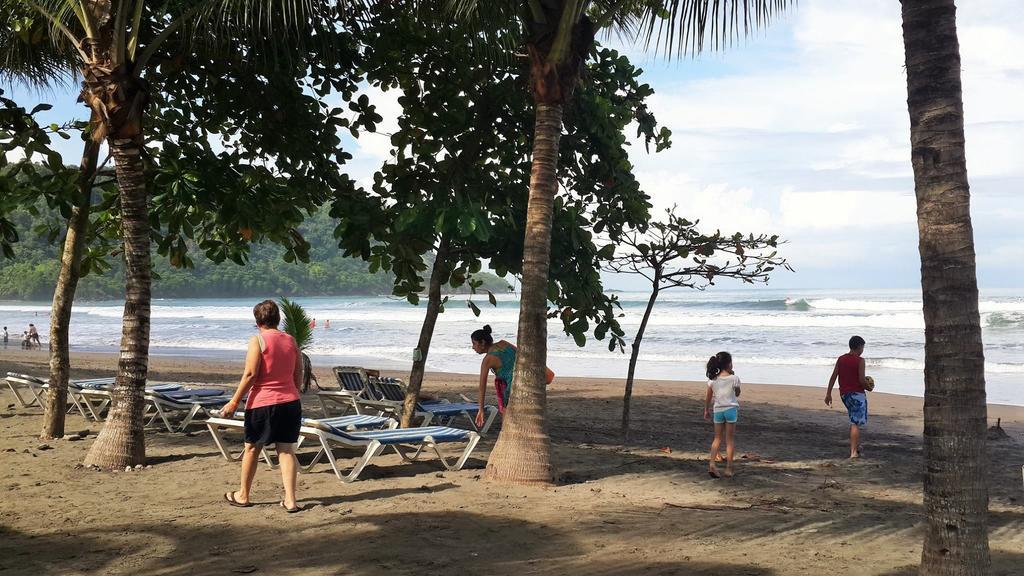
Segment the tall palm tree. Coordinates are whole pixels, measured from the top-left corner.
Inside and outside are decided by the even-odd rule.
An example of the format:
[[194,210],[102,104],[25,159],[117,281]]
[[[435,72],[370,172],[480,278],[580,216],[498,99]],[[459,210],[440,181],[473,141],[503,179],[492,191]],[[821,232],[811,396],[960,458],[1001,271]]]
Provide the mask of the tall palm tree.
[[488,479],[523,484],[547,484],[553,479],[546,422],[547,291],[549,274],[552,209],[558,186],[556,172],[564,106],[572,97],[583,63],[590,56],[596,32],[614,28],[629,32],[645,31],[649,40],[671,52],[697,52],[707,47],[722,48],[732,39],[768,22],[771,16],[786,7],[791,0],[522,0],[449,0],[454,14],[481,22],[481,32],[501,26],[522,29],[529,63],[532,94],[536,107],[531,174],[524,247],[517,356],[512,393],[499,438],[489,458],[485,475]]
[[120,357],[110,416],[86,458],[86,463],[104,468],[118,468],[144,462],[145,453],[142,429],[143,395],[148,366],[151,273],[150,266],[150,230],[147,206],[147,187],[143,157],[144,123],[150,92],[144,75],[160,48],[173,36],[183,46],[202,42],[222,48],[240,35],[249,39],[264,38],[270,43],[283,44],[298,38],[309,21],[319,18],[332,2],[280,2],[268,7],[245,0],[202,0],[176,5],[148,5],[142,0],[3,0],[3,10],[31,11],[49,22],[54,51],[82,77],[80,98],[91,110],[90,136],[95,143],[107,142],[114,162],[120,202],[126,291]]
[[986,395],[975,258],[966,163],[959,48],[954,0],[901,0],[913,164],[917,202],[923,307],[925,323],[924,500],[927,520],[920,573],[928,576],[989,574],[990,563],[987,527],[988,489],[986,471]]

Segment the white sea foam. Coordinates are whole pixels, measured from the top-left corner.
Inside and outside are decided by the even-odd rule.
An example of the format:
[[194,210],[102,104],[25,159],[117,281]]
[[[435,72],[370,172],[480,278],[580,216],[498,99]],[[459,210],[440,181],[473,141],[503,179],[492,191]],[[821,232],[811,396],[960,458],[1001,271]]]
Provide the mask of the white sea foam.
[[[393,346],[314,346],[311,351],[313,356],[348,356],[375,357],[396,361],[406,361],[411,358],[412,348]],[[744,355],[736,358],[744,366],[755,366],[830,367],[834,365],[836,356],[782,356]],[[549,350],[548,357],[583,361],[607,360],[624,362],[629,356],[618,352],[610,352],[596,346],[592,348],[566,348]],[[918,371],[924,371],[924,361],[919,359],[896,357],[871,358],[866,359],[867,368]],[[706,363],[707,357],[695,354],[641,353],[637,359],[641,362],[674,363]],[[468,347],[462,348],[435,346],[428,352],[431,361],[452,357],[472,357],[476,355]],[[1008,374],[1024,374],[1024,364],[987,362],[986,371],[991,373]]]
[[[812,300],[810,312],[707,310],[696,312],[676,307],[656,308],[649,322],[649,326],[712,326],[798,328],[810,327],[831,328],[880,328],[924,330],[924,321],[920,311],[907,302],[871,302],[832,300]],[[309,314],[322,320],[329,319],[338,327],[347,323],[384,324],[421,324],[426,308],[389,302],[384,305],[311,309]],[[157,306],[152,307],[151,315],[154,320],[171,319],[226,322],[252,322],[252,308],[237,306]],[[519,309],[508,305],[495,308],[483,303],[480,317],[475,316],[468,307],[450,303],[440,319],[442,323],[491,324],[517,324]],[[1000,302],[982,302],[982,325],[989,327],[1024,326],[1024,309],[1024,303]],[[123,312],[121,306],[76,306],[75,313],[103,318],[119,319]],[[631,327],[639,325],[643,315],[636,309],[627,309],[619,319],[620,324]],[[0,312],[32,313],[49,310],[39,306],[22,306],[0,305]],[[553,318],[550,325],[557,326],[562,322]],[[849,313],[827,313],[822,311],[845,311]]]
[[[752,381],[821,385],[851,334],[858,334],[868,339],[868,372],[886,380],[886,390],[920,394],[923,386],[923,320],[919,298],[914,291],[794,292],[776,290],[712,291],[698,293],[683,291],[666,293],[654,309],[640,355],[639,375],[654,378],[699,377],[708,355],[723,349],[733,353],[741,374]],[[318,323],[312,353],[320,364],[342,358],[372,359],[391,368],[408,367],[426,308],[387,297],[298,298]],[[252,299],[188,300],[154,300],[151,342],[158,353],[241,357],[253,331]],[[1024,300],[1015,293],[987,293],[980,304],[985,332],[986,369],[990,400],[1024,404],[1019,385],[1024,369]],[[466,305],[467,295],[452,297],[438,323],[429,359],[431,370],[474,371],[480,360],[469,348],[468,333],[486,323],[493,326],[495,337],[514,341],[519,312],[517,294],[500,294],[497,308],[489,305],[485,297],[474,297],[482,312],[477,318]],[[640,323],[647,293],[620,293],[627,353],[607,351],[608,342],[589,339],[585,348],[579,348],[563,332],[561,320],[553,318],[548,325],[549,361],[561,375],[624,376],[630,341]],[[71,326],[71,342],[76,349],[116,350],[120,342],[122,302],[86,302],[77,304]],[[0,303],[0,320],[17,331],[33,321],[46,338],[50,304],[7,302]],[[319,328],[330,318],[332,330]]]
[[[815,310],[847,311],[888,312],[921,312],[922,304],[919,300],[909,301],[861,300],[852,300],[829,298],[808,300],[808,304]],[[979,310],[983,313],[1010,312],[1024,312],[1024,302],[1018,301],[1007,302],[1003,301],[979,301]]]

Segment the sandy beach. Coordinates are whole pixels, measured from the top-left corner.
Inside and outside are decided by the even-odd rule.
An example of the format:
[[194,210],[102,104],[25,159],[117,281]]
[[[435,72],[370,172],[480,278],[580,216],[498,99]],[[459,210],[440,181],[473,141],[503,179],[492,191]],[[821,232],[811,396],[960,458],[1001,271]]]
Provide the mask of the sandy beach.
[[[5,386],[0,392],[0,479],[6,494],[0,501],[0,574],[519,574],[914,575],[921,547],[921,398],[871,393],[871,421],[863,437],[865,459],[845,460],[847,422],[843,408],[823,406],[823,388],[767,385],[745,385],[737,436],[737,477],[715,481],[706,474],[711,428],[701,417],[704,383],[641,380],[635,387],[632,437],[625,443],[619,435],[622,382],[616,379],[557,378],[549,389],[550,432],[560,484],[546,489],[494,485],[480,478],[495,432],[487,436],[464,471],[446,472],[435,462],[401,463],[397,456],[383,456],[354,484],[341,484],[325,464],[299,477],[302,514],[287,515],[278,507],[280,474],[262,467],[257,475],[253,509],[234,509],[221,496],[237,483],[238,465],[220,457],[205,427],[193,426],[188,434],[147,431],[148,467],[140,471],[103,473],[78,467],[100,425],[69,415],[67,431],[90,430],[84,442],[52,441],[44,449],[37,437],[42,421],[40,408],[22,409]],[[1009,439],[990,442],[990,533],[995,575],[1024,574],[1024,494],[1020,469],[1024,461],[1024,407],[990,405],[991,424],[1000,419]],[[154,356],[150,381],[234,385],[241,363]],[[46,373],[46,352],[2,350],[0,372]],[[431,373],[424,384],[427,390],[452,397],[473,391],[475,376]],[[74,354],[74,377],[113,375],[117,356],[109,354]],[[315,366],[321,383],[334,384],[328,366]],[[303,401],[310,413],[319,409],[312,393]],[[301,450],[300,461],[312,457],[312,448]]]

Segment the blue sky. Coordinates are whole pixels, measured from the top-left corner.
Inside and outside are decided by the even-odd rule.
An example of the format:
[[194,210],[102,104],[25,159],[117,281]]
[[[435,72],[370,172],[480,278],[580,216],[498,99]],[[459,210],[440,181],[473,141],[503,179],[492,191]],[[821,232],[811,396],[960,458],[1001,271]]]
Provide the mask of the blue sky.
[[[726,52],[672,61],[609,40],[645,69],[645,79],[657,91],[650,104],[659,121],[674,131],[672,149],[650,156],[637,144],[633,157],[641,183],[655,201],[656,213],[676,203],[683,214],[724,231],[780,233],[789,243],[782,249],[798,273],[778,275],[771,285],[782,288],[910,288],[919,284],[919,269],[899,3],[892,0],[801,0],[796,8],[765,30]],[[981,287],[1024,287],[1024,247],[1019,232],[1024,226],[1024,56],[1024,2],[1017,0],[959,2],[958,24],[962,55],[968,165]],[[19,103],[54,102],[46,119],[59,122],[84,113],[71,90],[36,93],[16,87],[10,92]],[[388,155],[387,135],[363,137],[355,147],[351,175],[364,182]],[[382,129],[386,133],[399,112],[395,95],[369,90],[385,120]],[[73,140],[60,146],[69,162],[77,161],[81,145]],[[606,277],[611,288],[637,288],[635,281]]]

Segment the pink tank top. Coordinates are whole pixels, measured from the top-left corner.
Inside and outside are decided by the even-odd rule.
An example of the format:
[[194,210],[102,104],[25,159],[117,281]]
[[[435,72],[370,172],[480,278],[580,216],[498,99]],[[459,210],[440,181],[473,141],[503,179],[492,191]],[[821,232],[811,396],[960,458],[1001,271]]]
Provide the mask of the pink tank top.
[[245,408],[250,409],[290,402],[300,398],[294,379],[295,367],[299,357],[299,352],[293,338],[286,333],[274,330],[269,330],[260,333],[263,342],[260,365]]

